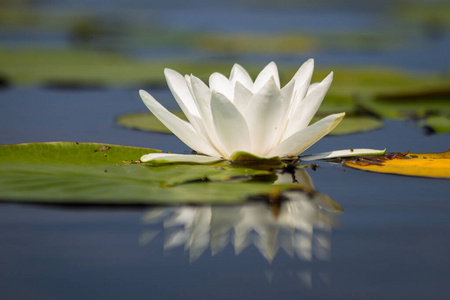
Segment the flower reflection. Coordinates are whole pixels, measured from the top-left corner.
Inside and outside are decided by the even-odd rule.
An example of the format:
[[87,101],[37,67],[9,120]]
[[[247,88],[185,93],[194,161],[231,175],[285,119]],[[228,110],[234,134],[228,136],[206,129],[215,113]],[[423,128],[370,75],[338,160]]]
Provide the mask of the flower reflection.
[[[272,262],[279,249],[283,249],[289,256],[309,261],[314,259],[325,260],[330,259],[331,239],[331,230],[336,218],[343,209],[326,195],[316,191],[313,186],[311,179],[305,170],[297,169],[295,174],[280,174],[277,183],[297,181],[299,186],[298,190],[284,192],[286,200],[279,203],[268,204],[263,202],[254,202],[239,206],[187,206],[152,209],[142,217],[145,224],[163,222],[165,234],[164,249],[166,251],[182,246],[188,254],[191,262],[195,261],[209,248],[213,256],[221,251],[231,243],[237,256],[248,247],[254,245],[268,262]],[[158,232],[149,230],[142,233],[140,242],[146,245]]]

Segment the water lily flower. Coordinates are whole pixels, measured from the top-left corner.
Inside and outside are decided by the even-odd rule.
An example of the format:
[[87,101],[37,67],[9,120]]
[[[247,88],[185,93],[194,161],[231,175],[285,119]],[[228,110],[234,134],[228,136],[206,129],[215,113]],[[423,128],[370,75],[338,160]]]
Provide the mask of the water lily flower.
[[244,152],[263,158],[278,157],[296,157],[336,127],[346,114],[342,113],[330,115],[309,126],[312,119],[322,102],[332,82],[333,71],[322,82],[310,84],[315,62],[311,58],[301,66],[288,84],[281,88],[276,64],[272,61],[262,70],[254,81],[243,67],[237,64],[233,66],[229,78],[219,73],[213,73],[209,79],[209,86],[193,75],[182,75],[172,69],[165,69],[164,73],[171,92],[188,120],[184,121],[170,112],[159,103],[146,91],[140,90],[140,96],[150,111],[183,142],[198,153],[207,156],[195,155],[182,157],[178,154],[161,153],[144,155],[140,161],[197,161],[201,163],[207,163],[222,159],[232,159],[234,154]]

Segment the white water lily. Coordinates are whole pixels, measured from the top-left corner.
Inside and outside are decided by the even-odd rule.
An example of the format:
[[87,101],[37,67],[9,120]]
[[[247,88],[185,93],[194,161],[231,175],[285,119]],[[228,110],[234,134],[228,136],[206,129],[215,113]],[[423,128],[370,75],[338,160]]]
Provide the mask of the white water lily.
[[[336,127],[346,114],[344,113],[330,115],[309,126],[312,119],[322,102],[331,84],[333,77],[332,71],[322,82],[310,84],[315,62],[311,58],[301,66],[289,83],[281,88],[277,67],[274,61],[268,64],[253,81],[245,69],[237,64],[233,65],[229,79],[220,73],[213,73],[209,79],[209,87],[202,81],[193,75],[183,76],[172,69],[165,69],[164,73],[171,92],[188,120],[184,121],[167,110],[145,91],[140,90],[140,96],[150,111],[183,142],[198,153],[217,158],[230,159],[235,152],[242,151],[261,157],[293,157],[300,154]],[[163,159],[167,161],[178,159],[176,154],[165,154]],[[153,159],[154,154],[142,156],[141,161],[148,161]],[[160,160],[162,154],[157,154]]]

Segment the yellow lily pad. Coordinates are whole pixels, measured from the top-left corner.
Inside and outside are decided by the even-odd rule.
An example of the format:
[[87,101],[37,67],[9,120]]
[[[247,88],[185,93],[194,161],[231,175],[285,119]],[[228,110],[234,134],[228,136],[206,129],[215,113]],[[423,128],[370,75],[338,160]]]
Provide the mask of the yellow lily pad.
[[345,162],[345,165],[354,168],[367,171],[403,175],[436,178],[443,178],[450,179],[450,150],[442,153],[405,153],[393,153],[382,156],[359,157],[354,160]]

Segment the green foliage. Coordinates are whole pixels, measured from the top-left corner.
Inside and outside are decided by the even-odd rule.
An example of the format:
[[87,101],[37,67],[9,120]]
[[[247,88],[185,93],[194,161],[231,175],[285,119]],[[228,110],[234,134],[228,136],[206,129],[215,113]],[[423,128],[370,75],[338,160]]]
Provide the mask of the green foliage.
[[423,120],[418,123],[419,126],[424,127],[428,129],[431,129],[433,133],[446,133],[450,132],[450,116],[430,116]]
[[211,165],[198,165],[178,164],[159,166],[147,165],[139,162],[139,158],[144,154],[160,151],[150,149],[91,143],[53,142],[55,143],[36,143],[0,146],[0,200],[4,201],[79,204],[113,204],[117,205],[146,204],[211,203],[235,203],[244,201],[253,196],[264,195],[274,190],[281,190],[285,186],[272,186],[277,177],[273,172],[235,167],[226,163]]

